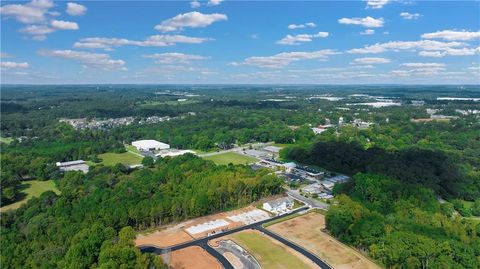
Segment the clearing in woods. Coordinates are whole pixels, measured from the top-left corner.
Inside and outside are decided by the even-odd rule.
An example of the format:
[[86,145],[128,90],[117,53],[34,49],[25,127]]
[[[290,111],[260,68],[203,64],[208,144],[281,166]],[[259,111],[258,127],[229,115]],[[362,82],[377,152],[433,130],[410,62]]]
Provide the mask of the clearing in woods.
[[21,183],[23,188],[22,193],[26,195],[19,201],[1,208],[0,211],[12,210],[18,208],[29,200],[34,197],[39,197],[43,193],[47,191],[52,191],[56,193],[56,194],[60,194],[60,192],[56,186],[53,180],[42,181],[38,180],[33,180],[29,181],[25,181]]
[[307,249],[332,266],[337,269],[379,269],[380,267],[357,251],[343,244],[323,231],[325,228],[325,216],[321,214],[312,212],[308,214],[291,219],[269,226],[268,229]]
[[257,159],[248,156],[233,152],[225,152],[227,153],[216,154],[218,155],[213,155],[206,157],[202,157],[205,159],[214,161],[216,164],[223,165],[228,165],[229,163],[236,164],[247,164],[257,162]]

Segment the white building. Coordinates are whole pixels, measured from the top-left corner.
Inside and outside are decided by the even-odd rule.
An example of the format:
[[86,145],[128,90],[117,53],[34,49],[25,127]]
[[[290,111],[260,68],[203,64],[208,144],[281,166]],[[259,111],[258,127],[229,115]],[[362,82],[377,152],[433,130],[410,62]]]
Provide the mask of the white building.
[[270,201],[263,203],[263,209],[270,212],[278,214],[287,212],[292,208],[294,204],[294,200],[292,198],[288,197],[285,197]]
[[290,163],[284,163],[283,166],[284,167],[286,172],[290,173],[293,172],[296,166],[296,164],[292,162],[288,162]]
[[132,142],[132,145],[136,147],[138,150],[143,151],[149,151],[160,150],[169,149],[170,147],[170,145],[154,140],[138,140],[140,141],[136,141]]
[[78,161],[63,162],[58,162],[57,161],[56,166],[60,168],[58,169],[62,172],[71,171],[80,171],[84,173],[86,173],[89,171],[89,167],[84,160],[76,160]]
[[196,155],[196,152],[195,152],[191,150],[185,150],[171,149],[169,150],[163,150],[159,152],[159,153],[154,156],[159,157],[163,157],[161,158],[168,157],[175,157],[183,155],[188,153]]

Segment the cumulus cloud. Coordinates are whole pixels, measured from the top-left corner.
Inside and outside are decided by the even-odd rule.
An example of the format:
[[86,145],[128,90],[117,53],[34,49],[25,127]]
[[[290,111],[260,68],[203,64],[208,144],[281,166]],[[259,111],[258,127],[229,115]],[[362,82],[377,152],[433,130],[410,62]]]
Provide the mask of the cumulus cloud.
[[391,71],[390,73],[393,75],[398,76],[427,76],[436,75],[440,73],[441,72],[445,71],[445,66],[447,66],[443,63],[423,63],[413,62],[411,63],[404,63],[400,65],[401,69]]
[[79,28],[78,24],[74,22],[65,21],[59,20],[54,20],[51,22],[51,26],[56,29],[65,30],[78,30]]
[[57,30],[75,30],[79,29],[78,24],[74,22],[72,22],[52,19],[55,17],[60,15],[60,13],[55,11],[48,10],[54,6],[53,2],[50,0],[34,0],[25,4],[19,4],[5,5],[0,8],[0,14],[7,18],[11,17],[20,22],[27,25],[19,29],[19,32],[28,35],[30,35],[33,40],[45,40],[48,34],[55,32]]
[[316,27],[316,24],[312,22],[306,22],[308,23],[300,24],[292,24],[288,25],[288,29],[292,29],[291,30],[295,29],[312,28]]
[[408,20],[414,20],[420,18],[422,15],[418,13],[411,13],[407,12],[403,12],[399,14],[401,15],[400,16],[405,19]]
[[199,44],[211,40],[210,38],[206,38],[192,37],[181,35],[154,35],[140,41],[121,38],[110,38],[98,37],[84,38],[79,40],[79,41],[73,44],[75,48],[103,49],[107,50],[111,50],[115,47],[119,47],[127,45],[135,46],[148,47],[150,46],[155,47],[159,47],[172,46],[178,43]]
[[21,68],[24,69],[29,67],[29,64],[26,62],[17,62],[5,61],[1,61],[0,63],[0,67],[3,69],[17,69]]
[[360,48],[352,49],[347,51],[348,53],[367,54],[383,53],[389,51],[419,51],[419,56],[432,57],[457,56],[474,55],[479,53],[480,48],[467,48],[465,43],[459,42],[446,42],[430,40],[421,40],[419,41],[393,41],[385,43],[378,43]]
[[18,21],[26,24],[41,23],[46,21],[46,16],[50,8],[53,7],[53,1],[47,0],[34,0],[30,2],[25,4],[11,4],[0,7],[0,14],[6,17],[13,17]]
[[81,16],[85,14],[87,10],[88,9],[84,6],[76,3],[70,2],[66,4],[68,5],[67,6],[66,13],[72,16]]
[[329,36],[329,32],[319,32],[315,34],[306,34],[292,35],[288,35],[276,42],[277,44],[290,45],[297,45],[301,43],[302,42],[311,42],[313,38],[325,38]]
[[76,61],[82,64],[83,67],[88,68],[96,68],[106,70],[126,70],[125,66],[125,62],[122,60],[115,60],[110,58],[110,55],[106,54],[94,53],[80,51],[68,50],[42,50],[38,53],[43,56],[62,58]]
[[367,65],[378,64],[384,64],[392,62],[390,60],[390,59],[378,57],[365,57],[363,58],[357,58],[352,61],[353,64]]
[[360,31],[360,35],[371,35],[375,34],[375,30],[373,29],[367,29],[365,30],[361,32]]
[[199,55],[188,54],[178,53],[154,53],[156,54],[142,55],[144,56],[142,57],[155,59],[156,64],[157,63],[164,64],[187,64],[191,63],[191,61],[208,59],[206,57]]
[[380,9],[384,7],[387,4],[391,2],[391,0],[367,0],[367,3],[366,8],[376,9]]
[[309,52],[285,52],[281,53],[271,56],[256,56],[247,58],[241,62],[234,62],[230,64],[235,66],[239,65],[250,65],[269,68],[281,68],[286,66],[294,62],[304,60],[327,60],[329,55],[341,54],[335,50],[326,49],[322,50]]
[[477,39],[480,39],[480,31],[474,32],[464,30],[460,31],[450,30],[442,30],[444,31],[439,31],[431,33],[426,33],[421,36],[422,38],[427,39],[441,39],[451,41],[456,40],[461,41],[465,41]]
[[359,25],[364,27],[373,28],[383,27],[384,22],[384,18],[380,18],[376,19],[369,16],[368,16],[364,18],[357,18],[359,17],[351,18],[342,18],[337,21],[341,24],[354,25]]
[[162,32],[182,31],[185,28],[201,28],[209,26],[215,22],[220,21],[227,20],[227,16],[224,14],[215,13],[211,14],[204,14],[196,11],[182,14],[180,14],[174,17],[163,21],[159,24],[155,26],[155,30]]
[[201,4],[199,1],[195,0],[193,1],[191,1],[190,4],[191,8],[198,8],[202,5]]
[[207,5],[211,6],[215,6],[221,4],[222,1],[223,3],[223,0],[209,0],[207,3]]

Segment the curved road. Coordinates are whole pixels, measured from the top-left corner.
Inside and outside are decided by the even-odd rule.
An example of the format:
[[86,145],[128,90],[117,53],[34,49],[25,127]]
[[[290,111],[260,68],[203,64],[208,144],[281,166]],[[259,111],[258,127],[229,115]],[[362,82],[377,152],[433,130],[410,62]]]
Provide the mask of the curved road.
[[162,248],[152,245],[140,245],[138,247],[142,253],[153,253],[159,255],[163,254],[166,251],[174,251],[193,246],[200,246],[213,256],[227,269],[233,268],[226,258],[208,245],[208,241],[217,238],[249,229],[254,229],[258,230],[288,246],[304,255],[311,260],[321,268],[324,269],[332,269],[331,267],[316,256],[303,248],[272,232],[262,227],[262,225],[268,222],[306,210],[309,207],[303,207],[282,215],[278,216],[258,222],[235,228],[209,236],[171,246],[167,248]]

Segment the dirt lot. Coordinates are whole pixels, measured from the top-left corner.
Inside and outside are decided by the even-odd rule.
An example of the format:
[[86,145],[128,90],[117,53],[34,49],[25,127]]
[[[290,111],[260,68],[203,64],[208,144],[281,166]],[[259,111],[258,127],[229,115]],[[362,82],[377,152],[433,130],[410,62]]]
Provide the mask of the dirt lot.
[[172,252],[170,259],[170,268],[175,269],[223,269],[222,265],[213,257],[209,254],[203,249],[197,246],[194,246]]
[[245,224],[241,222],[234,222],[226,217],[248,212],[252,210],[256,210],[256,208],[252,206],[247,207],[227,212],[223,212],[190,220],[172,225],[161,227],[157,231],[147,234],[138,235],[135,243],[137,246],[146,244],[153,245],[160,247],[166,247],[185,242],[190,241],[194,238],[206,237],[209,231],[201,232],[203,233],[191,234],[187,233],[185,229],[197,225],[215,220],[223,219],[229,222],[228,226],[221,227],[216,229],[217,231],[221,229],[230,229],[236,227],[242,226]]
[[341,243],[332,237],[322,231],[325,227],[325,216],[318,213],[309,213],[309,214],[291,219],[268,227],[268,229],[287,238],[310,251],[331,265],[336,269],[376,269],[380,267],[353,249]]

